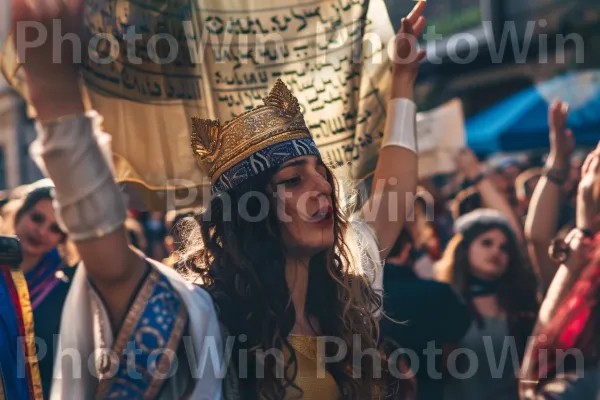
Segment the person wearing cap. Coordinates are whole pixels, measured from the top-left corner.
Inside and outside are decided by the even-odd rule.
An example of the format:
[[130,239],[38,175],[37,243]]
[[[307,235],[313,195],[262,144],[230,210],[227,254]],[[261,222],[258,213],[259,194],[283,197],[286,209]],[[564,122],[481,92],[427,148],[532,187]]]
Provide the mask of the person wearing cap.
[[[473,316],[474,320],[468,332],[459,342],[457,352],[470,352],[474,357],[464,355],[449,358],[455,362],[448,368],[456,374],[446,385],[444,399],[454,400],[487,399],[516,399],[518,387],[516,375],[537,315],[536,281],[533,273],[525,262],[522,249],[510,223],[503,213],[489,209],[479,209],[464,215],[455,221],[455,234],[442,259],[436,266],[438,279],[449,284],[463,297]],[[468,379],[461,375],[471,371]]]

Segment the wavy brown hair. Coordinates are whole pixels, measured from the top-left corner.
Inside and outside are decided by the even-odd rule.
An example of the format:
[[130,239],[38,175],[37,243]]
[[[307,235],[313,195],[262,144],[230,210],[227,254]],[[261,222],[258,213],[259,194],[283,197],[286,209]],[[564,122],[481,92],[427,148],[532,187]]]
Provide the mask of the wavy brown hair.
[[499,306],[507,313],[507,317],[510,335],[514,336],[520,357],[524,354],[527,339],[533,329],[539,306],[536,294],[536,279],[532,270],[527,264],[520,246],[513,232],[504,223],[490,222],[477,222],[463,234],[456,234],[449,243],[442,258],[436,266],[436,273],[438,280],[448,283],[463,297],[481,325],[482,320],[474,305],[468,289],[471,266],[469,260],[469,248],[476,238],[487,232],[497,229],[501,231],[507,239],[509,260],[506,272],[502,276],[499,290],[497,294]]
[[[248,378],[241,379],[241,392],[249,398],[282,399],[289,387],[298,388],[294,383],[297,372],[297,363],[294,350],[287,339],[295,323],[295,311],[285,277],[286,251],[276,214],[271,204],[267,216],[251,223],[239,213],[238,207],[243,196],[252,192],[266,196],[266,190],[276,170],[269,170],[222,196],[214,196],[205,212],[194,217],[195,223],[184,242],[185,273],[194,273],[213,297],[221,321],[233,336],[245,335],[244,341],[236,340],[233,354],[239,354],[240,350],[247,350]],[[345,399],[372,399],[386,396],[390,381],[385,356],[373,362],[371,357],[362,357],[359,365],[353,365],[353,356],[358,350],[353,345],[354,335],[359,335],[361,349],[378,348],[378,320],[372,311],[381,307],[381,296],[375,293],[366,279],[353,264],[356,255],[352,254],[345,240],[349,226],[347,210],[341,208],[337,194],[339,189],[331,171],[327,169],[328,180],[335,189],[333,197],[335,241],[333,247],[314,256],[309,263],[309,279],[306,303],[306,315],[317,320],[321,336],[328,336],[342,339],[348,350],[341,361],[326,364],[326,369],[333,377]],[[256,380],[257,351],[273,349],[288,349],[290,356],[284,368],[284,379],[278,379],[275,374],[276,361],[274,357],[264,358],[264,376]],[[254,217],[261,214],[261,203],[256,195],[248,198],[246,210],[249,216]],[[338,351],[337,345],[328,340],[325,348],[326,356],[334,356]],[[353,372],[360,367],[360,378],[353,377]],[[380,366],[382,373],[380,378],[376,373]],[[398,385],[395,392],[399,395]]]

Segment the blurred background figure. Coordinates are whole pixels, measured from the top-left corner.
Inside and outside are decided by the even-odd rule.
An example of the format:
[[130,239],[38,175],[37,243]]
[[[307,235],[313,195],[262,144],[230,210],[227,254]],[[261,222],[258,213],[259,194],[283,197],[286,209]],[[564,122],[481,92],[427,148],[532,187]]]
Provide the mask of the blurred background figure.
[[534,190],[542,175],[542,168],[532,168],[527,170],[526,170],[518,175],[515,181],[515,191],[517,203],[517,211],[520,218],[524,218],[530,203]]
[[15,235],[20,241],[23,258],[20,268],[24,275],[27,283],[34,322],[35,335],[38,339],[39,369],[42,382],[44,397],[48,398],[50,388],[53,377],[53,366],[56,347],[54,343],[55,335],[59,335],[62,310],[78,260],[74,246],[68,242],[67,235],[59,228],[52,203],[52,186],[48,186],[49,182],[45,181],[31,185],[28,191],[22,190],[23,198],[13,200],[3,207],[4,234]]
[[125,227],[129,235],[130,244],[137,249],[143,252],[148,248],[148,243],[144,233],[144,230],[142,224],[136,220],[132,215],[125,222]]
[[165,214],[162,212],[150,212],[144,223],[144,231],[147,242],[147,247],[145,253],[155,260],[161,260],[167,257],[168,255],[165,245],[165,237],[167,233],[167,230],[165,226]]
[[[456,235],[446,249],[444,256],[436,267],[438,279],[451,285],[465,300],[473,318],[473,322],[467,334],[461,338],[458,345],[459,349],[471,351],[476,357],[466,357],[464,353],[455,359],[454,372],[458,370],[445,388],[444,399],[516,399],[518,391],[517,374],[527,341],[532,331],[538,309],[536,294],[537,290],[535,277],[523,258],[524,250],[509,220],[501,213],[495,210],[481,209],[463,215],[456,222]],[[481,364],[482,360],[491,361],[489,352],[493,352],[496,361],[503,360],[503,364],[492,366],[486,362]],[[467,370],[472,372],[468,379],[460,378]],[[507,346],[509,357],[501,358]],[[478,363],[476,368],[469,365],[476,359]]]
[[180,253],[179,251],[186,233],[186,227],[185,220],[190,223],[195,223],[194,216],[200,210],[196,209],[185,209],[183,210],[171,211],[166,214],[165,219],[165,225],[167,233],[164,242],[168,257],[162,260],[163,264],[176,268],[180,258]]

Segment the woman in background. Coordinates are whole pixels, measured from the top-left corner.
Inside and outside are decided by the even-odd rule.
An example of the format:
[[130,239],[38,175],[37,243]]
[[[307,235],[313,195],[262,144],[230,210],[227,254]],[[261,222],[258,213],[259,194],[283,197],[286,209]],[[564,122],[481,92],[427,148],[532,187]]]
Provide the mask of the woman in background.
[[[470,379],[452,379],[446,386],[444,398],[449,400],[516,399],[518,384],[516,376],[528,337],[532,331],[538,308],[535,279],[533,273],[527,269],[517,237],[507,219],[498,210],[480,209],[464,215],[456,221],[456,235],[451,241],[442,259],[436,267],[439,279],[450,284],[464,298],[474,317],[471,328],[459,343],[459,348],[472,350],[477,357],[477,367]],[[497,375],[487,367],[499,362],[506,346],[507,356]],[[456,371],[464,374],[469,368],[468,360],[457,358]],[[490,339],[495,358],[490,358],[488,345]],[[512,351],[515,345],[519,359],[515,360]]]
[[7,222],[12,228],[12,233],[19,238],[23,257],[20,268],[26,279],[34,321],[34,330],[37,341],[37,350],[39,367],[43,388],[44,398],[48,398],[52,377],[55,347],[54,335],[59,335],[62,310],[75,269],[71,267],[76,264],[73,253],[67,242],[67,236],[58,226],[52,204],[52,186],[37,186],[21,200],[15,200],[17,208],[13,215],[9,217]]

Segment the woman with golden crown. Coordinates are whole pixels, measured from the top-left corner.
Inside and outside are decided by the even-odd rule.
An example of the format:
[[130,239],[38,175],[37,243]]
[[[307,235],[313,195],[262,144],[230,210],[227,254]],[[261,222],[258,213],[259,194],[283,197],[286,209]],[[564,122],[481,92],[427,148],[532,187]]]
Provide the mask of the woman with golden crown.
[[[76,244],[84,266],[76,272],[64,309],[51,398],[189,398],[193,399],[252,398],[280,399],[407,398],[407,393],[399,378],[398,363],[389,362],[378,350],[378,319],[381,314],[381,262],[398,237],[406,214],[406,195],[416,189],[417,165],[413,88],[423,51],[417,51],[415,38],[424,28],[424,2],[419,2],[403,22],[396,49],[399,62],[395,62],[385,130],[374,178],[372,194],[359,211],[351,214],[343,203],[331,169],[324,163],[303,118],[297,100],[282,82],[277,82],[263,105],[225,124],[199,119],[193,121],[192,150],[211,181],[214,195],[207,210],[196,217],[197,229],[190,234],[185,249],[186,265],[201,276],[203,288],[191,284],[172,271],[129,248],[125,229],[126,207],[100,143],[109,141],[98,122],[98,115],[84,112],[76,66],[68,62],[53,63],[52,41],[26,50],[21,56],[32,103],[38,114],[37,158],[42,171],[55,182],[57,220]],[[76,31],[81,24],[82,0],[44,1],[13,0],[13,21],[40,21],[52,31],[52,19],[62,19],[62,27]],[[68,40],[63,49],[64,60],[72,60]]]

